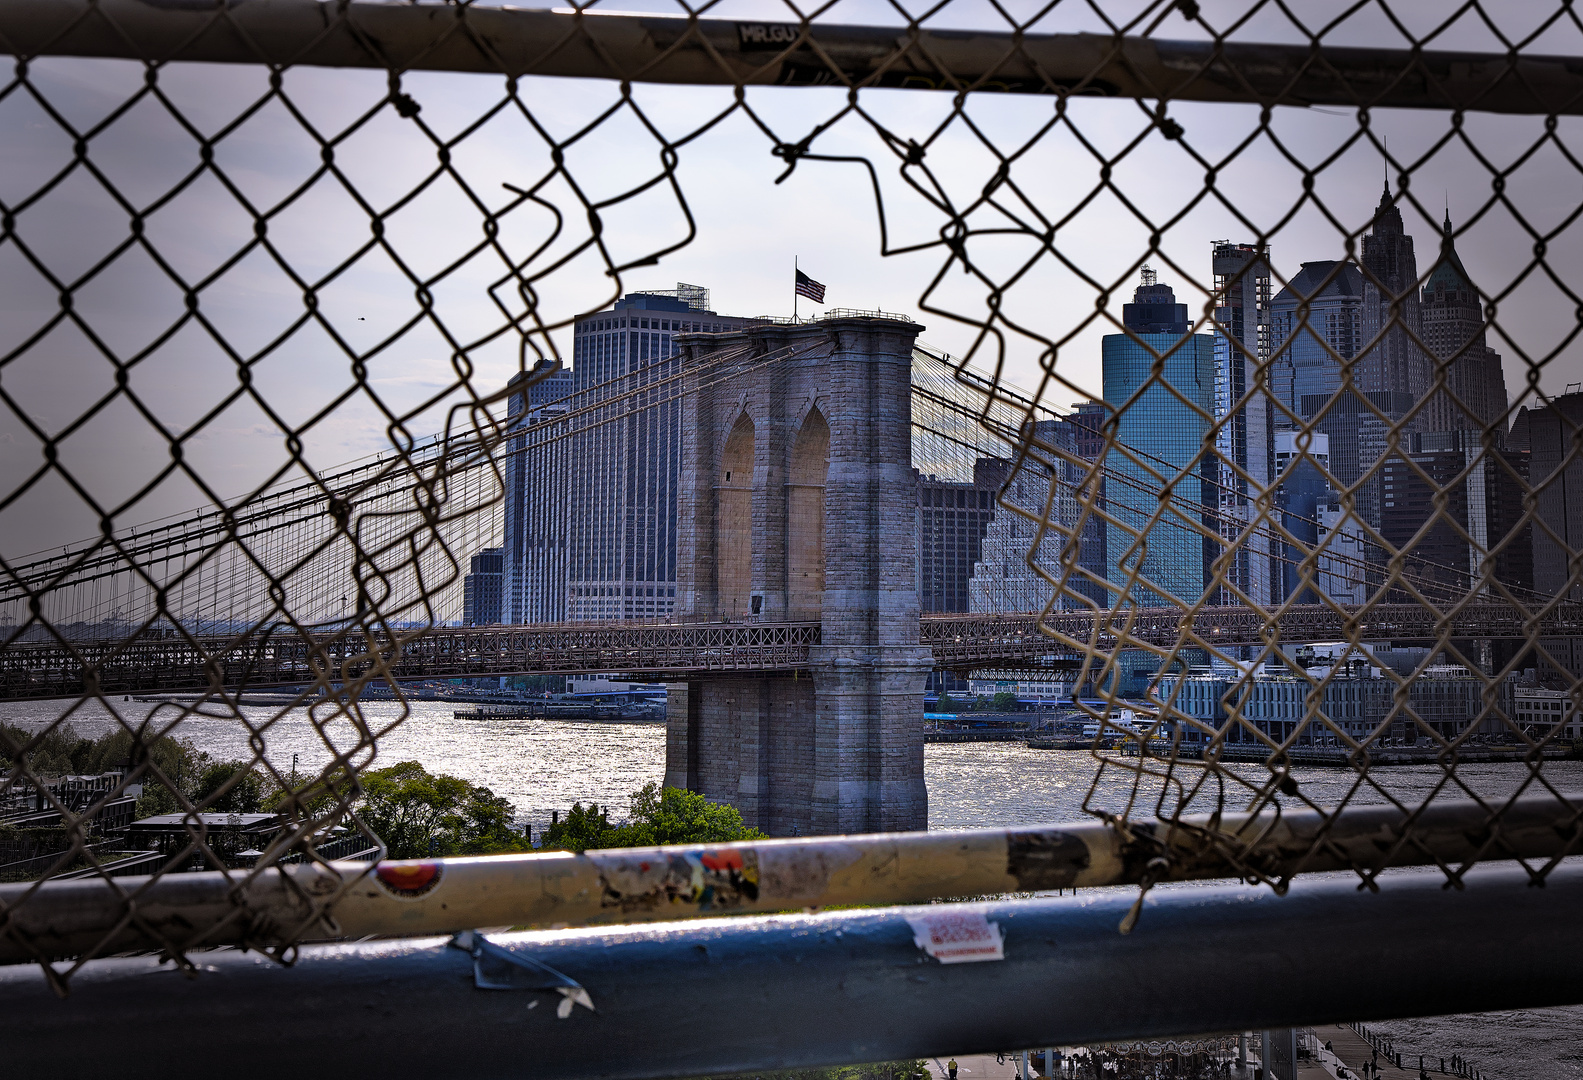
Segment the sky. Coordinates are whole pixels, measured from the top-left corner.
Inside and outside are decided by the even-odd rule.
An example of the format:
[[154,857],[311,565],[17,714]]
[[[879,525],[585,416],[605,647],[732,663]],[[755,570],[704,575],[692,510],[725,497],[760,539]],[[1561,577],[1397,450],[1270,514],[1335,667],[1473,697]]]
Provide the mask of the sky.
[[[533,355],[507,322],[522,311],[512,267],[529,266],[535,296],[545,320],[565,322],[628,291],[703,284],[722,314],[791,314],[793,261],[826,286],[830,306],[907,313],[924,325],[923,341],[995,370],[1057,408],[1099,393],[1099,350],[1146,260],[1197,316],[1208,298],[1210,242],[1267,237],[1277,278],[1294,276],[1303,261],[1342,258],[1374,212],[1384,184],[1410,187],[1404,210],[1424,274],[1437,258],[1440,217],[1449,206],[1465,267],[1498,306],[1494,336],[1514,399],[1526,395],[1531,364],[1546,393],[1583,380],[1570,284],[1583,278],[1576,214],[1583,191],[1579,122],[1470,114],[1459,129],[1444,112],[1376,111],[1368,138],[1353,110],[1276,108],[1263,132],[1254,106],[1170,104],[1184,137],[1164,140],[1136,101],[1075,99],[1061,119],[1051,97],[975,94],[955,116],[950,94],[871,90],[844,116],[845,92],[823,88],[751,88],[739,107],[730,89],[633,85],[629,101],[606,80],[528,78],[512,101],[499,77],[415,72],[400,83],[420,111],[406,118],[386,104],[383,72],[289,69],[275,97],[261,68],[191,64],[166,67],[150,95],[141,64],[111,60],[39,59],[0,101],[0,202],[14,215],[15,233],[0,244],[0,554],[10,557],[98,533],[103,514],[119,529],[241,494],[287,470],[289,437],[319,470],[469,421],[455,406],[496,390]],[[1326,38],[1340,44],[1398,45],[1402,40],[1379,5],[1366,5]],[[941,242],[942,204],[972,210],[968,274]],[[1301,41],[1277,9],[1265,7],[1236,32],[1241,41]],[[828,161],[803,160],[789,174],[771,149],[839,116],[812,144]],[[1495,31],[1468,15],[1437,41],[1448,48],[1498,49]],[[895,23],[888,4],[843,1],[820,17],[829,23]],[[996,26],[993,8],[957,1],[932,18],[935,26]],[[1093,9],[1058,3],[1039,30],[1101,29]],[[1545,14],[1541,5],[1499,5],[1500,31],[1527,34]],[[925,145],[924,169],[903,167],[879,131]],[[783,5],[742,2],[713,9],[718,17],[783,18]],[[1576,29],[1559,25],[1532,47],[1539,52],[1578,52]],[[1389,10],[1421,30],[1443,5],[1415,4]],[[980,201],[1002,155],[1013,163],[991,206]],[[600,210],[600,258],[584,206],[637,192]],[[1242,6],[1209,3],[1204,17],[1226,26]],[[1171,14],[1158,36],[1195,36],[1195,27]],[[531,343],[566,356],[569,328]],[[43,433],[71,480],[45,468]],[[1296,4],[1297,13],[1324,19],[1337,5]],[[565,175],[554,175],[549,142],[563,143]],[[674,5],[621,0],[623,10],[675,10]],[[485,211],[501,214],[493,244],[485,243]],[[607,265],[661,258],[611,278]],[[994,300],[998,334],[977,333]],[[195,133],[218,140],[206,166]],[[334,142],[331,172],[313,131]],[[122,390],[111,355],[129,366]],[[64,286],[76,321],[61,318]],[[1113,18],[1142,6],[1104,5]]]

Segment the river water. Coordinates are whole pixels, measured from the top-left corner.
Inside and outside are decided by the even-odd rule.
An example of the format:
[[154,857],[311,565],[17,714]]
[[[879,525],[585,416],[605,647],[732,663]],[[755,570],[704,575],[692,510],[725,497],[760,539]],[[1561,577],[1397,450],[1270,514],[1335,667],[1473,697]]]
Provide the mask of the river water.
[[[575,801],[611,806],[613,819],[624,816],[629,793],[663,775],[664,728],[657,724],[576,723],[539,720],[466,720],[453,717],[454,704],[437,702],[367,703],[360,708],[366,724],[379,738],[375,767],[407,760],[484,785],[511,801],[536,830]],[[924,753],[930,828],[998,827],[1084,820],[1083,802],[1095,780],[1095,762],[1086,752],[1033,751],[1018,743],[930,744]],[[1391,1032],[1403,1054],[1437,1059],[1460,1053],[1493,1080],[1583,1080],[1583,1011],[1582,1007],[1398,1021],[1371,1026]],[[246,706],[242,714],[262,732],[268,758],[281,771],[315,772],[358,740],[346,720],[333,721],[321,732],[305,711]],[[250,758],[250,731],[235,719],[188,716],[175,732],[217,759]],[[1479,795],[1495,797],[1515,791],[1527,775],[1522,765],[1466,763],[1458,768],[1459,779]],[[1348,770],[1300,767],[1292,771],[1304,794],[1321,806],[1339,801],[1357,779]],[[1393,793],[1411,800],[1445,783],[1445,773],[1434,765],[1379,769],[1374,778]],[[59,717],[60,702],[0,704],[0,718],[32,729]],[[1092,805],[1120,811],[1131,791],[1128,773],[1103,776]],[[1583,790],[1583,762],[1547,762],[1544,775],[1560,790]],[[70,717],[82,735],[99,735],[115,721],[96,705]],[[142,721],[156,705],[117,702],[127,722]],[[1254,782],[1265,774],[1258,765],[1231,766]],[[1361,801],[1382,802],[1380,793],[1365,789],[1354,796]],[[156,722],[178,716],[167,704],[153,714]],[[1137,812],[1146,817],[1154,792],[1148,792]]]

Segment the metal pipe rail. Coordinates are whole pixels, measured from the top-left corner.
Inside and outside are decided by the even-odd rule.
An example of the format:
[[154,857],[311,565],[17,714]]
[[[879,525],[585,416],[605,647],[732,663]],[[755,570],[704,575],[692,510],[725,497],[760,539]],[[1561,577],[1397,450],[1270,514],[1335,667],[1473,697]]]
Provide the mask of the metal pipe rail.
[[279,947],[304,939],[447,933],[483,926],[568,925],[647,921],[857,904],[896,904],[957,897],[1153,882],[1255,877],[1282,883],[1300,873],[1523,858],[1556,860],[1579,849],[1583,797],[1526,796],[1496,811],[1477,802],[1437,800],[1412,816],[1393,806],[1350,806],[1333,815],[1311,810],[1185,818],[1177,822],[1129,822],[1124,828],[1098,821],[1039,828],[840,836],[701,846],[601,851],[579,855],[557,852],[399,862],[285,866],[251,874],[203,872],[141,878],[58,881],[0,886],[0,964],[128,951],[231,945]]
[[1477,110],[1526,114],[1583,113],[1583,59],[1563,57],[1363,48],[1248,42],[1179,41],[1091,34],[1034,34],[1021,31],[781,23],[427,4],[406,5],[269,0],[222,6],[141,0],[8,0],[0,9],[0,42],[18,56],[61,55],[257,64],[261,63],[585,77],[672,84],[890,87],[1028,93],[1056,93],[1297,106],[1324,105]]
[[[6,1018],[5,1061],[16,1076],[168,1077],[221,1067],[229,1078],[278,1077],[283,1059],[256,1049],[288,1042],[325,1074],[363,1076],[396,1060],[402,1073],[440,1080],[684,1077],[1318,1024],[1330,1022],[1583,1003],[1583,866],[1565,866],[1537,890],[1515,869],[1478,870],[1460,892],[1443,889],[1440,874],[1391,874],[1372,895],[1343,880],[1304,880],[1284,896],[1247,885],[1153,891],[1135,934],[1115,932],[1131,896],[1109,895],[748,918],[721,922],[379,942],[304,948],[290,969],[235,950],[207,953],[189,978],[151,957],[105,960],[77,971],[68,1000],[55,1000],[38,968],[0,969],[0,1010]],[[993,942],[974,962],[943,963],[933,942],[948,935]],[[180,1024],[179,1057],[173,1057],[172,1024]]]

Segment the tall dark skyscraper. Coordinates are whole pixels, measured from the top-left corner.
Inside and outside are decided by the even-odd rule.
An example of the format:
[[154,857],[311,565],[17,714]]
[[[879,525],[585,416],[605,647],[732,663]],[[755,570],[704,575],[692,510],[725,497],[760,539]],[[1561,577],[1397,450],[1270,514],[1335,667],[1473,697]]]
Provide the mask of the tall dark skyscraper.
[[502,587],[503,565],[502,548],[486,548],[471,556],[469,573],[464,577],[463,606],[463,625],[494,625],[502,622]]
[[1219,598],[1222,602],[1267,604],[1273,601],[1271,549],[1267,530],[1249,531],[1261,514],[1260,501],[1269,488],[1272,472],[1273,448],[1267,362],[1270,354],[1271,282],[1267,249],[1217,240],[1211,250],[1216,292],[1215,373],[1216,418],[1222,425],[1215,438],[1219,464],[1214,490],[1221,533],[1231,557],[1224,576],[1229,586]]
[[[1569,565],[1569,552],[1583,550],[1583,392],[1556,397],[1544,407],[1522,409],[1512,432],[1514,443],[1521,443],[1524,431],[1530,452],[1529,473],[1536,500],[1538,517],[1545,527],[1533,529],[1534,588],[1544,594],[1583,601],[1583,586]],[[1583,655],[1583,640],[1578,641]]]
[[[1354,393],[1335,398],[1341,386],[1342,365],[1355,357],[1362,345],[1363,276],[1355,265],[1344,261],[1307,261],[1271,302],[1272,393],[1283,409],[1272,408],[1276,441],[1291,447],[1286,454],[1276,453],[1281,467],[1273,473],[1285,528],[1299,543],[1285,545],[1276,589],[1277,599],[1284,599],[1300,588],[1296,567],[1318,539],[1320,507],[1331,504],[1331,484],[1320,464],[1343,485],[1355,482],[1361,473],[1358,455],[1359,399]],[[1297,452],[1297,442],[1291,431],[1306,427],[1323,435],[1324,453],[1311,441],[1306,455]]]
[[1444,376],[1445,384],[1433,396],[1424,426],[1429,431],[1489,431],[1493,445],[1502,445],[1506,424],[1504,413],[1508,402],[1500,356],[1486,344],[1486,325],[1480,296],[1455,250],[1452,225],[1448,213],[1444,222],[1440,259],[1422,287],[1420,307],[1423,340]]
[[[1353,388],[1384,416],[1383,420],[1354,396],[1356,420],[1334,425],[1331,441],[1332,463],[1344,462],[1352,443],[1356,448],[1359,476],[1374,466],[1387,452],[1389,431],[1401,425],[1415,404],[1429,391],[1433,361],[1418,343],[1422,328],[1414,239],[1405,232],[1402,215],[1386,186],[1369,233],[1362,238],[1363,302],[1361,307],[1363,342],[1370,342],[1355,370]],[[1365,480],[1354,494],[1357,516],[1374,528],[1381,526],[1381,480],[1377,473]],[[1407,423],[1407,430],[1424,431],[1424,416],[1420,414]]]
[[1405,232],[1402,214],[1386,186],[1369,233],[1362,238],[1363,300],[1362,316],[1364,339],[1369,342],[1383,334],[1383,338],[1367,350],[1357,369],[1356,388],[1371,395],[1388,393],[1406,395],[1409,406],[1425,396],[1430,382],[1430,360],[1413,339],[1421,330],[1417,264],[1412,237]]

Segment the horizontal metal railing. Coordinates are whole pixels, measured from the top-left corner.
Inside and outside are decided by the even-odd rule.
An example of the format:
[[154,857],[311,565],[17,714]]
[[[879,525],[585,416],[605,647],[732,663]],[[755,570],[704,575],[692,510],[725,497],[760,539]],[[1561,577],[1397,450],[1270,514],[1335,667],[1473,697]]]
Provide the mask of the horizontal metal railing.
[[436,1080],[516,1076],[642,1080],[1196,1035],[1205,1032],[1583,1003],[1583,868],[1568,865],[1535,890],[1519,870],[1481,868],[1460,891],[1445,890],[1441,874],[1394,874],[1360,896],[1351,880],[1303,880],[1284,897],[1254,885],[1154,891],[1135,934],[1115,932],[1133,898],[1120,894],[759,917],[703,923],[418,939],[302,948],[289,969],[235,950],[206,953],[188,979],[152,956],[105,960],[78,971],[67,1000],[54,1000],[38,967],[0,969],[0,1007],[7,1029],[29,1037],[5,1040],[5,1065],[18,1076],[99,1075],[160,1078],[222,1067],[227,1078],[277,1077],[283,1059],[255,1048],[284,1046],[318,1071],[358,1076],[386,1067]]
[[452,858],[409,862],[316,864],[272,868],[252,875],[213,871],[145,879],[66,881],[0,886],[0,964],[155,948],[231,945],[275,947],[306,939],[448,933],[481,926],[590,925],[858,904],[881,905],[1008,893],[1232,877],[1284,883],[1301,873],[1352,869],[1369,876],[1392,866],[1459,864],[1521,858],[1556,864],[1583,841],[1583,796],[1526,796],[1498,809],[1475,801],[1437,801],[1413,813],[1393,805],[1349,806],[1334,814],[1307,809],[1183,818],[1174,824],[1087,822],[1037,828],[817,837],[706,846]]
[[698,85],[855,86],[1112,96],[1194,101],[1478,110],[1535,114],[1583,112],[1583,74],[1571,58],[1426,50],[1327,46],[1319,63],[1310,45],[1243,41],[1176,41],[1153,38],[914,26],[858,26],[754,20],[701,19],[679,15],[555,11],[428,4],[321,3],[316,0],[282,0],[228,7],[221,22],[207,5],[114,0],[9,0],[0,10],[0,37],[18,55],[64,55],[241,63],[292,63],[318,66],[550,75]]

